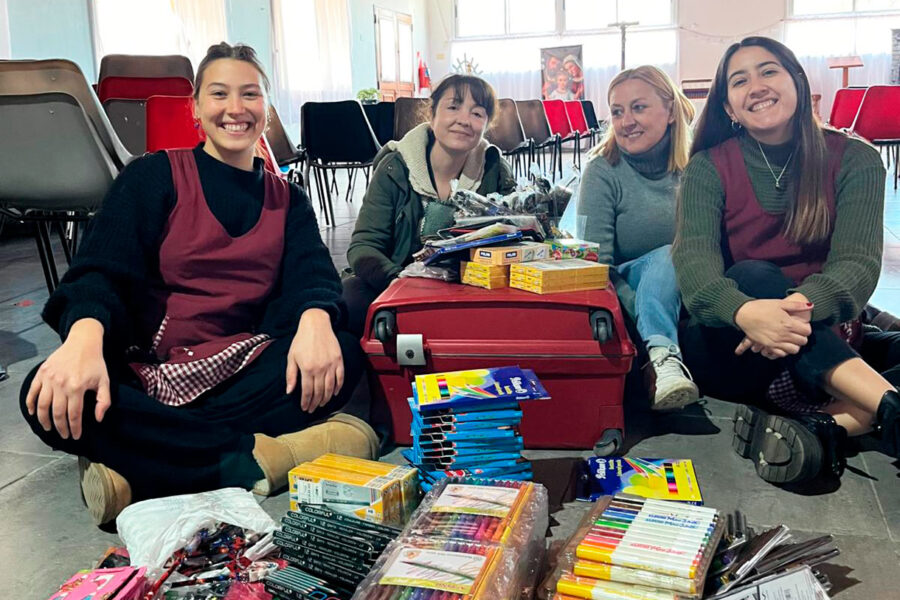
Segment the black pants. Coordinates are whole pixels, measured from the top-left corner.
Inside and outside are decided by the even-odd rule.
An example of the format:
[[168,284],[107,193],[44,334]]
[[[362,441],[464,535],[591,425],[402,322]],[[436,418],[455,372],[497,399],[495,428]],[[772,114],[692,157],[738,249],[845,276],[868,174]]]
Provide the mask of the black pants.
[[285,394],[285,369],[291,338],[276,339],[249,366],[189,404],[179,407],[166,406],[144,393],[139,383],[124,370],[111,374],[112,403],[101,424],[94,420],[95,394],[86,394],[81,439],[61,439],[54,427],[47,433],[35,417],[28,414],[24,401],[37,368],[26,377],[20,396],[21,410],[35,434],[51,448],[84,457],[112,468],[129,482],[134,500],[236,486],[249,489],[264,475],[252,455],[255,432],[275,436],[300,430],[341,408],[346,402],[362,372],[363,358],[357,339],[344,331],[336,334],[343,354],[345,378],[340,394],[311,414],[300,409],[299,389],[290,395]]
[[[693,318],[680,330],[679,337],[685,362],[703,394],[725,400],[751,404],[761,404],[772,381],[787,367],[801,391],[815,403],[824,399],[824,376],[835,367],[849,359],[860,356],[894,385],[900,385],[900,332],[865,332],[859,354],[828,327],[820,323],[813,323],[811,335],[798,354],[779,359],[771,360],[749,350],[741,356],[736,356],[733,351],[745,336],[737,327],[706,327]],[[794,285],[775,264],[763,261],[744,261],[736,264],[726,271],[726,276],[736,281],[741,292],[757,299],[781,299]]]
[[359,339],[363,337],[368,308],[380,294],[384,290],[377,290],[356,275],[343,279],[343,298],[347,306],[348,318],[348,324],[347,329]]

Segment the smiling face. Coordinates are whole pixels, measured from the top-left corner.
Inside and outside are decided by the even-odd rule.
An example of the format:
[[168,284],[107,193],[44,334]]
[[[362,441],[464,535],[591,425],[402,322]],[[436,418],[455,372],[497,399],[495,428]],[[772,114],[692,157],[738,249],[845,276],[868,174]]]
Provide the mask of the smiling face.
[[726,69],[727,83],[727,101],[724,107],[726,112],[731,119],[740,123],[752,137],[766,144],[780,144],[788,141],[792,135],[793,119],[798,103],[797,88],[792,77],[775,55],[761,46],[746,46],[736,51],[732,56]]
[[623,81],[611,89],[609,97],[612,124],[616,142],[620,149],[630,154],[639,154],[645,152],[657,144],[663,137],[669,125],[675,120],[670,106],[663,100],[652,86],[642,80],[633,78]]
[[207,137],[203,149],[210,155],[232,166],[247,170],[252,169],[254,148],[266,125],[267,106],[261,73],[250,62],[227,58],[215,60],[210,63],[203,74],[202,85],[195,100],[195,113]]
[[451,154],[460,153],[468,153],[478,144],[488,123],[488,110],[476,103],[467,86],[463,99],[457,98],[454,88],[448,89],[438,101],[431,121],[431,125],[436,141],[447,152]]

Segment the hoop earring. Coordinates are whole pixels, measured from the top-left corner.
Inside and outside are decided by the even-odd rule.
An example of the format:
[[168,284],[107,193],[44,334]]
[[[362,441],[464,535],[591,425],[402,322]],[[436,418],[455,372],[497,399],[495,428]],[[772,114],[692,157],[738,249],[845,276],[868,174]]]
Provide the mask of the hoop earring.
[[738,132],[741,130],[743,126],[736,120],[732,120],[731,123],[731,127],[734,132]]

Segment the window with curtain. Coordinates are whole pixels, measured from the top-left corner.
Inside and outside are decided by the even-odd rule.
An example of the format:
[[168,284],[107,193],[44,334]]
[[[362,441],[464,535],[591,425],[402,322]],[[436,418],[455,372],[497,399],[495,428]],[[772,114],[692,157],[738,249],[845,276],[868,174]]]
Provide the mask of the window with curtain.
[[807,72],[813,94],[821,94],[820,116],[827,121],[835,93],[842,86],[842,70],[828,68],[827,59],[832,57],[859,56],[864,63],[863,67],[849,69],[849,86],[862,86],[889,83],[891,79],[891,66],[892,30],[900,28],[900,0],[789,0],[789,17],[785,23],[784,43],[795,53]]
[[619,28],[609,28],[610,23],[638,21],[638,25],[628,29],[626,36],[626,68],[650,63],[658,66],[674,77],[676,73],[677,31],[674,25],[673,0],[548,0],[456,0],[456,36],[451,43],[451,65],[464,58],[473,60],[483,77],[494,86],[499,96],[521,100],[540,98],[541,82],[540,48],[548,47],[582,45],[585,83],[585,98],[591,100],[601,119],[608,111],[605,94],[609,82],[620,70],[621,36]]
[[195,69],[206,53],[209,46],[227,39],[225,0],[93,0],[94,32],[98,64],[103,56],[109,54],[134,54],[153,55],[178,54],[188,56]]
[[307,101],[332,101],[353,98],[352,88],[350,46],[350,16],[347,2],[343,0],[273,0],[275,48],[273,101],[290,136],[299,142],[300,105]]

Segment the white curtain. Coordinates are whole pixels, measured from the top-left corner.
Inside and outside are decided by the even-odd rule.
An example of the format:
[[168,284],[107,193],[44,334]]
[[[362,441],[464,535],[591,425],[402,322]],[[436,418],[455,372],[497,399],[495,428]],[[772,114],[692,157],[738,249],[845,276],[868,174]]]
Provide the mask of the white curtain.
[[333,101],[353,98],[351,75],[350,40],[350,16],[347,0],[273,0],[274,26],[274,103],[289,135],[299,143],[300,105],[307,101]]
[[859,55],[865,66],[849,69],[849,86],[865,86],[891,83],[891,28],[900,28],[900,16],[882,16],[860,16],[829,19],[816,19],[789,21],[785,24],[785,44],[793,50],[807,72],[813,94],[822,94],[819,111],[822,120],[828,120],[835,93],[842,85],[842,69],[830,69],[827,64],[828,57]]
[[0,0],[0,59],[7,59],[11,57],[10,36],[8,19],[7,0]]
[[[467,59],[474,60],[481,76],[493,85],[499,97],[519,100],[540,99],[542,82],[540,49],[548,47],[582,45],[582,50],[585,84],[585,99],[593,102],[598,118],[605,119],[609,112],[606,94],[609,82],[620,71],[621,51],[621,35],[616,32],[581,36],[520,38],[474,41],[454,41],[451,45],[451,64],[456,65],[458,60]],[[626,39],[626,67],[634,67],[643,64],[656,64],[674,78],[676,71],[676,57],[677,37],[674,28],[648,31],[628,32]]]
[[224,0],[94,0],[94,34],[98,60],[108,54],[141,54],[146,55],[179,54],[190,58],[195,70],[209,46],[227,39],[227,32]]

